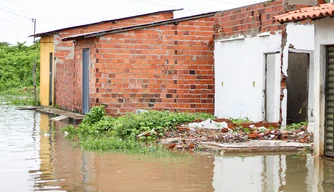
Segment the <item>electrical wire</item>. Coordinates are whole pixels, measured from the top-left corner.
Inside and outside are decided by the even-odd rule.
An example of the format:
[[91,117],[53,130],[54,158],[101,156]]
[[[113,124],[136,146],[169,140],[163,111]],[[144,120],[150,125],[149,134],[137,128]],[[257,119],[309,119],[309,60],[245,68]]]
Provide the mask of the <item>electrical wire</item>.
[[[149,3],[158,5],[165,6],[173,8],[180,8],[180,6],[176,6],[167,4],[161,3],[151,0],[138,0],[141,1]],[[205,10],[193,9],[189,8],[185,8],[185,10],[199,11],[203,12]],[[137,0],[131,0],[134,1],[139,1]]]
[[0,22],[1,21],[11,24],[15,25],[19,25],[19,24],[8,21],[0,18]]
[[245,4],[249,4],[259,2],[261,1],[250,1],[252,2],[248,1],[233,1],[219,0],[209,0],[207,1],[222,3],[229,4],[238,5]]
[[[42,11],[41,10],[49,13],[50,11],[54,11],[54,9],[49,9],[44,7],[44,8],[33,6],[30,5],[32,4],[18,3],[12,1],[4,0],[7,2],[12,3],[18,5],[24,6],[28,6],[32,8],[38,9],[38,11]],[[71,14],[67,13],[69,12],[60,11],[58,8],[56,11],[65,15],[79,19],[85,20],[89,20],[91,18],[87,18]],[[48,17],[47,18],[51,19],[49,18],[53,19],[54,18]],[[65,22],[67,21],[63,21],[61,22]],[[43,17],[45,17],[44,15]]]
[[1,10],[8,12],[17,16],[31,20],[32,18],[27,17],[23,15],[16,13],[10,10],[6,9],[0,7],[0,11]]

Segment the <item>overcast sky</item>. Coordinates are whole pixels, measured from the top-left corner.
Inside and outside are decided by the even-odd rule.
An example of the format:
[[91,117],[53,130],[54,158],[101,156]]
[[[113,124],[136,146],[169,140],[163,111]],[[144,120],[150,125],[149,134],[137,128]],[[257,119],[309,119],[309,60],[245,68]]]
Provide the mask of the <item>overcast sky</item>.
[[80,0],[0,0],[0,42],[8,42],[12,44],[16,44],[16,42],[26,42],[29,44],[34,40],[26,37],[34,33],[31,18],[37,18],[37,32],[43,32],[51,30],[70,26],[123,17],[163,10],[179,8],[184,8],[184,10],[175,12],[175,17],[180,17],[212,11],[224,10],[263,1],[265,0],[116,0],[92,0],[88,1]]

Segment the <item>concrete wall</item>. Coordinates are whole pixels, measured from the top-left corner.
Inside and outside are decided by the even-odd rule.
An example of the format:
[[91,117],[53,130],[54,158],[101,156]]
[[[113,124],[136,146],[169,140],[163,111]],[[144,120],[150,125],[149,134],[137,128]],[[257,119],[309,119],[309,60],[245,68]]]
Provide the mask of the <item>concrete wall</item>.
[[[53,36],[45,36],[40,39],[40,102],[42,106],[49,106],[49,96],[50,80],[49,76],[50,68],[50,58],[49,54],[54,52],[54,47]],[[54,85],[54,82],[51,83]],[[55,101],[51,102],[54,103],[54,102]]]
[[325,106],[325,88],[326,66],[326,54],[325,45],[334,45],[334,33],[333,35],[334,27],[334,18],[327,18],[325,19],[317,20],[315,23],[315,42],[314,61],[313,65],[314,73],[314,79],[313,83],[314,87],[314,148],[316,156],[324,156],[324,134],[325,126],[324,128]]
[[[313,60],[313,55],[314,43],[304,39],[314,39],[314,28],[313,24],[298,25],[294,24],[289,24],[285,27],[277,27],[282,29],[286,29],[286,35],[280,31],[258,34],[255,36],[247,36],[241,35],[238,37],[229,37],[216,40],[215,47],[215,86],[216,90],[215,99],[215,115],[219,117],[231,118],[248,118],[253,121],[260,121],[265,120],[265,113],[269,114],[266,119],[275,122],[281,121],[284,128],[286,124],[287,98],[287,91],[285,85],[285,78],[281,79],[283,77],[287,77],[288,59],[289,50],[295,52],[306,53],[310,54],[310,64]],[[277,87],[274,90],[266,92],[268,98],[274,98],[265,104],[265,94],[264,94],[266,78],[273,78],[265,75],[265,53],[280,53],[276,56],[275,63],[275,71],[272,83]],[[308,111],[309,121],[313,121],[313,100],[312,84],[310,84],[309,93],[309,102]],[[309,82],[313,82],[313,69],[311,65],[309,76]],[[288,49],[291,45],[295,49]],[[279,112],[282,107],[282,113]],[[280,98],[284,99],[280,102]]]
[[[214,73],[213,69],[214,65],[213,54],[213,32],[212,28],[214,21],[213,17],[203,18],[180,22],[176,25],[172,24],[158,26],[115,34],[107,35],[100,37],[96,43],[96,58],[91,58],[96,60],[95,67],[95,78],[96,88],[95,101],[92,101],[92,105],[107,105],[106,110],[108,114],[113,115],[123,114],[127,112],[134,112],[139,108],[147,109],[184,111],[193,112],[202,112],[213,113],[214,109]],[[83,40],[78,40],[76,44],[76,48],[82,47]]]
[[[246,118],[255,121],[259,121],[264,120],[265,116],[265,71],[266,53],[279,53],[281,49],[282,36],[279,32],[284,30],[285,26],[278,23],[273,23],[272,16],[279,14],[284,13],[284,6],[282,0],[267,2],[239,8],[218,13],[215,18],[215,30],[216,34],[215,53],[215,86],[216,90],[215,99],[215,115],[219,117]],[[272,103],[268,107],[270,111],[270,120],[278,122],[280,117],[279,112],[280,105],[279,101],[280,95],[279,94],[280,75],[279,71],[280,63],[280,55],[267,58],[274,64],[276,69],[271,75],[272,82],[278,87],[272,89],[272,93],[266,93],[273,97],[276,102]]]
[[[283,128],[286,123],[286,97],[285,78],[287,74],[289,44],[295,45],[296,50],[306,52],[311,54],[313,49],[313,42],[305,39],[313,39],[313,25],[282,25],[278,23],[274,23],[272,19],[273,16],[285,13],[286,7],[286,1],[279,0],[277,1],[267,2],[239,8],[222,12],[217,14],[214,27],[216,32],[215,57],[216,86],[215,105],[215,114],[220,117],[224,117],[243,118],[247,117],[254,121],[258,121],[266,119],[282,122]],[[265,74],[264,69],[265,60],[264,53],[275,52],[281,54],[277,57],[270,57],[270,62],[279,63],[279,72],[271,74],[272,81],[279,89],[266,94],[273,97],[272,101],[264,103]],[[296,9],[306,5],[294,5],[288,9]],[[309,106],[309,116],[311,116],[313,108],[312,103]],[[265,113],[265,109],[270,111],[269,116]],[[313,94],[309,94],[311,103]],[[313,77],[312,72],[310,74],[310,81]]]
[[[260,121],[264,119],[263,109],[265,82],[265,54],[279,52],[281,44],[281,34],[271,35],[262,37],[246,38],[241,40],[219,41],[215,42],[215,86],[216,90],[215,99],[215,115],[219,117],[246,118],[246,117],[253,121]],[[280,78],[276,78],[276,84],[278,89],[272,96],[279,100],[279,92]],[[279,113],[279,108],[274,108],[272,113]],[[275,119],[277,123],[279,119]],[[274,103],[269,104],[274,106]],[[279,62],[277,67],[279,68]],[[281,74],[276,74],[276,76]]]

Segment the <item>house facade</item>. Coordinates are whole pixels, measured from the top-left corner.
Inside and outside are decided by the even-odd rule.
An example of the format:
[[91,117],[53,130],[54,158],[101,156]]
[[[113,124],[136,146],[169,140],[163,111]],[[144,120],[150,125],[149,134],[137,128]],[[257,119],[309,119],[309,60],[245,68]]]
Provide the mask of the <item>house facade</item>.
[[[314,77],[314,69],[312,68],[314,44],[312,40],[314,37],[314,26],[312,22],[299,24],[281,24],[273,21],[273,16],[284,13],[291,8],[286,6],[289,1],[281,0],[260,3],[249,6],[221,12],[216,15],[215,26],[215,102],[215,116],[223,118],[247,118],[253,121],[258,121],[279,122],[284,128],[286,124],[302,122],[304,121],[313,122],[314,104],[314,96],[312,86],[309,82],[312,82]],[[302,7],[307,5],[295,4],[292,8]],[[310,41],[305,41],[305,39],[310,39]],[[308,130],[312,130],[311,126]]]
[[305,39],[314,39],[314,26],[312,22],[297,24],[282,24],[273,22],[273,16],[302,7],[309,6],[310,2],[302,4],[291,0],[275,0],[224,11],[208,13],[173,19],[173,10],[166,11],[72,27],[39,34],[41,38],[41,104],[46,106],[51,104],[70,111],[85,113],[93,106],[105,104],[108,115],[116,115],[133,112],[137,109],[149,109],[212,113],[221,118],[247,118],[253,121],[280,122],[284,126],[288,123],[308,121],[312,131],[314,108],[314,95],[311,83],[314,77],[312,65],[314,45],[313,41],[305,41]]
[[164,20],[173,18],[173,12],[179,10],[176,9],[172,10],[168,10],[156,12],[122,18],[97,22],[88,24],[70,27],[36,34],[37,37],[41,37],[40,42],[40,53],[41,57],[40,70],[41,75],[40,80],[40,101],[42,106],[57,106],[63,109],[74,111],[78,111],[75,107],[77,101],[76,94],[72,92],[72,87],[74,83],[74,75],[76,70],[72,64],[75,58],[74,55],[74,44],[71,42],[63,42],[61,39],[72,35],[116,28],[152,22]]
[[75,60],[72,64],[76,70],[74,84],[69,86],[76,98],[75,108],[80,112],[91,106],[100,105],[105,105],[107,113],[113,115],[123,114],[127,112],[134,112],[138,109],[147,109],[213,113],[214,107],[213,35],[214,16],[216,12],[208,13],[138,25],[70,36],[61,40],[75,43]]
[[[314,77],[312,82],[314,97],[314,148],[316,156],[327,156],[334,157],[334,94],[333,84],[334,76],[333,68],[334,64],[334,18],[333,20],[334,12],[334,3],[327,3],[314,7],[301,9],[297,11],[284,14],[275,17],[275,21],[282,23],[297,22],[301,22],[304,20],[314,20],[315,27],[314,38],[315,49],[314,50],[314,61],[311,67],[314,71]],[[305,41],[311,41],[306,39],[305,39]]]

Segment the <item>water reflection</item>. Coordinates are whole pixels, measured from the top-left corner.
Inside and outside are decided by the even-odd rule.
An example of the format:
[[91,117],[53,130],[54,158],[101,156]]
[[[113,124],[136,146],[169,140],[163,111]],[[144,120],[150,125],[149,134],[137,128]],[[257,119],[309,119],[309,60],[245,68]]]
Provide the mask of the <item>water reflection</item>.
[[264,156],[242,157],[216,157],[214,162],[215,166],[214,171],[213,185],[216,191],[279,191],[292,192],[299,191],[301,192],[312,191],[313,179],[312,165],[313,157],[309,154],[305,156],[299,157],[292,155],[278,155]]
[[297,156],[293,154],[238,156],[219,156],[215,157],[201,156],[195,156],[178,160],[153,159],[137,156],[130,156],[110,153],[88,152],[73,146],[73,142],[68,142],[59,131],[53,132],[51,128],[53,125],[57,129],[66,125],[66,122],[58,122],[54,125],[50,123],[48,116],[30,111],[18,111],[8,107],[0,107],[0,191],[108,191],[196,191],[206,192],[211,191],[222,192],[247,191],[257,191],[313,192],[317,191],[324,192],[334,191],[334,160],[326,159],[313,159],[312,155]]

